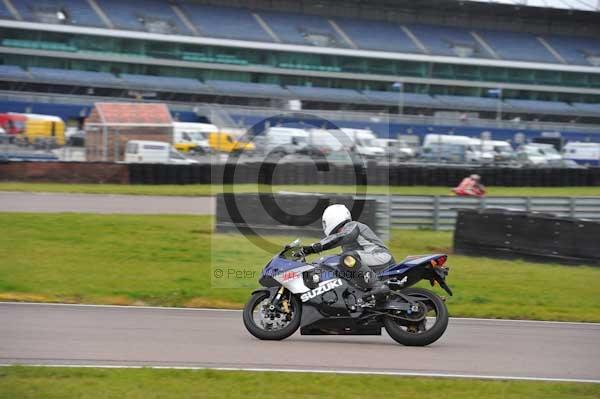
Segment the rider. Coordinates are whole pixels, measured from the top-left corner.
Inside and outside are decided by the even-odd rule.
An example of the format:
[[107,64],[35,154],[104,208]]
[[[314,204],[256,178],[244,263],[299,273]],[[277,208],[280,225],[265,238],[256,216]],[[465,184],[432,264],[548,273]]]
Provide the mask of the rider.
[[[370,271],[376,273],[395,263],[394,259],[381,239],[366,225],[357,221],[353,221],[349,210],[343,204],[335,204],[326,208],[322,216],[322,223],[324,232],[326,237],[317,242],[303,248],[304,254],[318,253],[333,248],[341,246],[344,254],[351,254],[358,259],[361,264],[368,267]],[[366,277],[365,282],[373,288],[379,289],[381,284],[376,284],[376,278],[371,278],[371,285]]]
[[451,190],[458,196],[473,196],[480,197],[484,196],[486,192],[485,187],[481,182],[481,177],[476,174],[472,174],[462,180],[460,184],[456,187]]

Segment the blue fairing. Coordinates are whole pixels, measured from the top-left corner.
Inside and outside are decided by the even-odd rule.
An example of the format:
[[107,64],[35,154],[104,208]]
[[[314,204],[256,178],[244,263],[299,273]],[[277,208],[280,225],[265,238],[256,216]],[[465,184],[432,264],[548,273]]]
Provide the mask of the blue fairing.
[[444,255],[442,254],[436,254],[432,255],[407,258],[400,263],[396,265],[388,267],[378,274],[380,278],[391,277],[402,274],[414,267],[427,263]]
[[[389,267],[379,273],[379,278],[393,277],[404,273],[412,268],[429,262],[445,255],[441,254],[434,254],[432,255],[420,256],[407,258],[400,263]],[[278,274],[306,265],[306,263],[286,259],[275,256],[263,270],[262,277],[272,277]],[[318,264],[330,267],[334,270],[321,270],[321,279],[324,281],[334,277],[333,274],[340,262],[340,255],[333,255],[320,258]]]
[[337,271],[338,265],[340,264],[340,260],[341,256],[339,255],[332,255],[330,256],[326,256],[319,259],[318,262],[319,264],[330,267],[331,269],[322,270],[320,275],[321,281],[325,281],[336,277],[334,272]]
[[272,277],[276,275],[305,265],[305,263],[286,259],[276,256],[269,262],[262,272],[262,277]]
[[335,268],[338,264],[339,266],[341,256],[339,255],[332,255],[328,256],[325,256],[319,259],[318,263],[323,265]]

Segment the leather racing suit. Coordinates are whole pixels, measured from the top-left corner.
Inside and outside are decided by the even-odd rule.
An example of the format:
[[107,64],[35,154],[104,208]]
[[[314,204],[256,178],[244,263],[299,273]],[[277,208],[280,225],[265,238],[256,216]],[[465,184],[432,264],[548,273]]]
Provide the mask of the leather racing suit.
[[359,258],[362,264],[368,267],[377,273],[386,267],[395,263],[394,259],[381,239],[365,224],[355,221],[349,221],[339,228],[337,232],[329,235],[313,245],[314,250],[318,252],[341,246],[344,253],[349,252],[354,252]]

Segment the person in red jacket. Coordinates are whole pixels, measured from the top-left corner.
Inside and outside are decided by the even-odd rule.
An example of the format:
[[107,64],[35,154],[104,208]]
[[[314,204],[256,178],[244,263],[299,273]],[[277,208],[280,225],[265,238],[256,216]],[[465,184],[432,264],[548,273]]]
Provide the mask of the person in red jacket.
[[481,182],[480,176],[476,174],[473,174],[468,177],[464,178],[458,186],[452,189],[455,194],[459,196],[473,196],[480,197],[484,196],[486,192],[485,187]]

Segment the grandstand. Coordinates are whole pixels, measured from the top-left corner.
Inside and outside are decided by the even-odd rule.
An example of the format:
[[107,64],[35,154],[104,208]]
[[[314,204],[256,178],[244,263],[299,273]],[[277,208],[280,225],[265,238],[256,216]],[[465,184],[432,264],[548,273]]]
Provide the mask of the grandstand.
[[437,113],[475,113],[482,127],[508,120],[548,122],[562,130],[583,127],[594,132],[600,124],[600,30],[598,5],[592,0],[576,1],[566,10],[567,1],[560,2],[561,8],[548,7],[553,2],[541,2],[503,1],[497,4],[487,1],[424,0],[420,1],[352,0],[339,7],[339,2],[320,0],[288,2],[161,0],[85,0],[3,0],[0,4],[0,99],[0,107],[15,110],[17,104],[29,103],[35,93],[51,93],[89,108],[89,96],[116,99],[142,98],[170,103],[175,107],[204,103],[272,108],[282,106],[292,99],[300,99],[304,109],[400,115],[400,120],[418,117],[429,122]]

